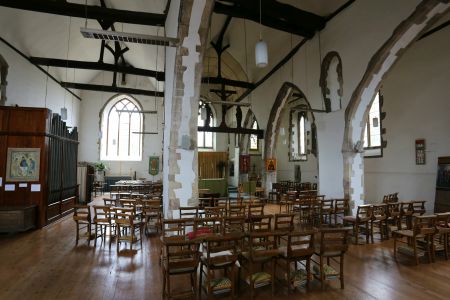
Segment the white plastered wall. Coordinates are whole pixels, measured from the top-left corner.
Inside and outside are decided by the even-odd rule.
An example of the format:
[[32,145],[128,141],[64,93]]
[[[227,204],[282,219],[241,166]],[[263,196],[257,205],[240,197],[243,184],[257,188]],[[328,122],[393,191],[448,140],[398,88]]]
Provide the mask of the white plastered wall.
[[[393,1],[383,0],[379,1],[361,0],[354,3],[331,21],[320,34],[320,52],[323,56],[330,51],[337,51],[342,58],[344,83],[343,90],[342,105],[343,109],[327,114],[315,114],[317,127],[319,171],[319,185],[320,193],[330,197],[344,197],[343,178],[343,162],[342,147],[345,123],[344,119],[345,109],[354,90],[361,79],[369,61],[376,51],[392,34],[397,25],[410,15],[420,1],[407,0]],[[259,103],[252,108],[263,129],[267,126],[270,110],[280,88],[285,81],[291,81],[302,90],[313,108],[318,109],[324,109],[319,82],[320,71],[319,38],[317,34],[301,48],[293,58],[294,72],[291,76],[291,62],[287,63],[252,93],[252,103]],[[298,39],[293,42],[296,45]]]
[[[157,110],[159,114],[144,114],[144,123],[143,130],[147,132],[158,132],[158,134],[143,134],[143,145],[142,160],[138,161],[103,161],[107,167],[107,175],[119,175],[132,176],[136,173],[136,178],[146,178],[150,180],[161,180],[161,165],[159,175],[153,176],[148,173],[149,156],[158,156],[161,158],[162,151],[163,105],[163,98],[156,98],[151,96],[133,95],[133,98],[139,102],[144,110]],[[100,160],[100,115],[105,104],[112,98],[118,94],[112,93],[89,91],[83,91],[81,95],[83,99],[81,107],[80,133],[79,138],[80,142],[79,149],[79,161],[96,162]],[[127,83],[124,87],[148,90],[155,90],[149,79],[141,76],[137,76],[127,75],[126,79]],[[101,72],[90,84],[109,85],[112,81],[112,72]]]
[[[433,212],[437,171],[437,157],[442,156],[450,156],[450,139],[448,132],[450,125],[450,119],[447,115],[450,111],[450,105],[448,87],[450,76],[448,69],[450,65],[450,42],[447,37],[450,33],[450,29],[446,28],[422,40],[415,43],[404,54],[382,82],[382,92],[384,96],[384,104],[382,110],[387,114],[382,126],[386,129],[387,148],[384,149],[383,158],[375,158],[365,159],[365,189],[366,201],[372,203],[381,201],[383,195],[398,192],[400,200],[427,200],[426,207],[428,212]],[[426,142],[426,165],[415,165],[415,139],[425,138]]]
[[[60,113],[60,109],[65,106],[67,109],[67,117],[66,124],[71,127],[79,125],[79,111],[81,102],[64,89],[54,81],[46,76],[46,74],[41,71],[27,60],[0,41],[0,53],[9,65],[7,80],[6,95],[7,97],[6,106],[18,105],[24,107],[45,107],[50,109],[54,113]],[[73,74],[73,70],[69,69],[68,74],[69,81]],[[48,72],[53,73],[52,67]],[[16,41],[8,41],[13,44]]]

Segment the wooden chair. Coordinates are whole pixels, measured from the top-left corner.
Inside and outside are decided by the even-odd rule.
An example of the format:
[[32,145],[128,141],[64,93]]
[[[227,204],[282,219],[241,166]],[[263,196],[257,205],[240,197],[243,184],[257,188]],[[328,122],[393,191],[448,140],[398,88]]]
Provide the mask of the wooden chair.
[[90,241],[92,236],[91,231],[91,216],[90,207],[87,205],[75,205],[74,208],[74,212],[73,219],[76,223],[76,245],[78,245],[78,242],[80,238],[80,233],[84,230],[87,232],[81,234],[81,236],[87,240],[88,241],[88,245],[90,245]]
[[[348,238],[347,240],[348,232],[352,229],[348,228],[324,228],[320,230],[320,240],[319,244],[316,244],[315,255],[318,255],[319,260],[314,267],[314,277],[320,281],[322,289],[324,288],[324,284],[326,280],[339,279],[341,288],[344,289],[344,257],[345,253],[348,249]],[[331,261],[339,265],[339,271],[336,271],[331,265]],[[326,264],[324,263],[326,258]]]
[[294,220],[295,214],[275,214],[274,230],[279,231],[281,231],[290,232],[294,230]]
[[371,240],[373,244],[374,242],[374,227],[378,227],[379,229],[380,236],[381,240],[385,239],[389,239],[388,228],[387,220],[388,216],[387,209],[387,204],[376,204],[372,206],[372,216],[370,222],[370,228]]
[[[413,256],[417,266],[419,263],[419,258],[427,254],[430,264],[434,259],[434,250],[433,241],[436,230],[435,224],[436,218],[435,214],[428,216],[419,216],[414,219],[413,229],[405,229],[394,231],[394,256],[397,260],[397,252],[406,255]],[[403,243],[404,245],[397,248],[397,242]],[[402,240],[406,237],[406,242]]]
[[186,207],[179,207],[179,216],[181,219],[186,218],[190,219],[193,218],[197,218],[199,209],[198,207],[190,206]]
[[214,207],[205,207],[204,210],[204,214],[206,218],[213,217],[222,217],[226,216],[227,212],[226,207],[224,206],[216,206]]
[[116,238],[116,242],[117,252],[119,252],[119,247],[120,243],[125,242],[130,245],[129,251],[133,251],[133,244],[139,240],[142,249],[142,240],[144,223],[135,219],[135,213],[133,208],[117,207],[112,208],[114,221],[116,225],[116,231],[117,235]]
[[248,218],[249,227],[248,228],[250,232],[267,232],[272,230],[272,215],[253,215]]
[[[109,248],[111,248],[112,237],[115,226],[112,222],[111,211],[111,207],[107,206],[99,206],[93,205],[94,213],[94,219],[93,219],[95,239],[94,246],[96,246],[98,236],[99,237],[104,238],[107,234],[108,228],[110,235],[109,244]],[[98,234],[100,230],[100,235]]]
[[400,225],[399,229],[407,229],[411,230],[413,226],[413,212],[414,214],[413,202],[400,202],[400,208],[399,225]]
[[[248,246],[247,251],[243,252],[241,256],[241,265],[247,272],[246,281],[250,288],[250,299],[254,299],[255,288],[271,284],[272,288],[272,297],[275,293],[275,261],[279,254],[277,242],[277,234],[270,232],[253,232],[248,235]],[[270,265],[269,270],[265,270],[266,264]],[[259,265],[260,272],[257,271],[256,265]]]
[[253,216],[257,216],[265,214],[264,213],[264,204],[257,204],[255,205],[249,205],[245,208],[247,208],[247,217],[249,218]]
[[[163,245],[162,267],[163,283],[163,299],[184,298],[188,298],[197,299],[197,270],[199,262],[199,243],[195,241],[183,240],[175,239],[170,237],[162,239]],[[190,281],[189,289],[185,290],[176,294],[172,293],[171,282],[171,277],[176,276],[184,276],[189,275]]]
[[329,199],[325,200],[321,200],[320,202],[321,206],[320,207],[320,215],[322,225],[327,223],[331,225],[332,223],[331,218],[333,214],[335,208],[334,207],[334,200],[332,199]]
[[[202,287],[206,293],[209,300],[213,294],[220,294],[229,292],[233,298],[236,294],[236,280],[237,268],[236,263],[238,259],[239,249],[240,242],[242,238],[242,234],[229,234],[222,236],[217,236],[207,237],[203,243],[202,254],[200,261],[200,270],[199,289],[201,295]],[[223,270],[223,277],[216,278],[216,270]],[[203,275],[205,279],[203,283]]]
[[387,204],[387,219],[388,229],[390,229],[391,233],[392,233],[397,230],[401,229],[400,220],[400,203],[398,202],[392,202]]
[[280,199],[280,184],[278,183],[272,183],[272,189],[269,193],[268,196],[269,200],[273,202],[274,203],[278,203]]
[[157,233],[161,232],[162,228],[162,208],[161,201],[158,199],[150,200],[142,200],[142,216],[145,224],[144,226],[146,235],[150,233],[150,229],[154,229]]
[[242,214],[242,216],[227,216],[223,218],[223,234],[232,233],[244,233],[245,231],[245,218]]
[[[306,283],[307,287],[309,286],[311,275],[311,271],[310,267],[311,257],[314,253],[315,250],[314,245],[314,235],[316,231],[312,230],[297,232],[289,232],[287,235],[287,245],[283,246],[279,246],[280,258],[280,262],[284,262],[285,277],[288,289],[289,294],[293,289]],[[298,269],[297,264],[301,262],[305,260],[304,269]],[[294,270],[290,269],[293,262],[294,264]]]
[[334,217],[334,221],[336,226],[338,223],[337,221],[338,215],[342,215],[342,221],[345,216],[345,212],[346,213],[349,200],[347,199],[334,199],[334,209],[332,213]]
[[198,218],[194,219],[194,227],[192,232],[187,234],[189,238],[190,239],[199,238],[203,236],[206,236],[214,234],[218,234],[223,232],[222,225],[222,218],[220,217],[213,217],[205,218],[207,217],[203,218]]
[[450,228],[449,223],[450,225],[450,213],[448,212],[446,213],[437,213],[436,216],[436,237],[434,241],[434,248],[435,252],[444,252],[444,256],[446,260],[448,260],[449,242]]
[[369,243],[370,232],[369,223],[370,219],[371,221],[372,213],[372,206],[367,204],[365,205],[360,205],[358,206],[356,216],[345,216],[343,220],[344,220],[344,226],[347,224],[351,224],[353,227],[353,232],[355,239],[355,244],[358,244],[359,235],[360,227],[364,227],[366,238],[366,243]]
[[111,207],[116,206],[116,201],[115,199],[107,198],[103,198],[104,204],[106,206],[107,206]]
[[228,209],[227,214],[229,216],[245,216],[246,208],[246,206],[244,205],[230,205]]
[[421,200],[423,201],[412,201],[413,215],[414,216],[420,216],[426,213],[425,204],[426,201]]

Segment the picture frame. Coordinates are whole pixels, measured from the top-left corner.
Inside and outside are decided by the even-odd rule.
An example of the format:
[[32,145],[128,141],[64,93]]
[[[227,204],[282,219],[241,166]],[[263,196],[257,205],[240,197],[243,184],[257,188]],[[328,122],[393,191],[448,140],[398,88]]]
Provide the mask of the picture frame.
[[157,156],[150,156],[149,159],[149,174],[153,176],[157,175],[159,172],[159,157]]
[[40,148],[8,148],[7,158],[6,181],[15,182],[32,182],[39,181],[40,161]]

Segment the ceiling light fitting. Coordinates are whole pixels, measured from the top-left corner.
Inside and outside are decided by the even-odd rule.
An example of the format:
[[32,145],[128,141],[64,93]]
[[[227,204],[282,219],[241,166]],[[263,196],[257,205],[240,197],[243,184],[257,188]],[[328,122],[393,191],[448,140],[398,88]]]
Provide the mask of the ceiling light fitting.
[[255,48],[255,58],[256,66],[260,68],[265,68],[268,64],[268,51],[266,42],[262,39],[261,26],[262,28],[261,22],[262,8],[261,4],[261,0],[260,1],[260,29],[260,38],[258,42],[256,43]]
[[176,47],[178,44],[178,39],[174,38],[165,37],[149,35],[133,33],[119,32],[81,27],[80,31],[84,38],[88,38],[104,40],[109,41],[116,41],[134,43],[152,45],[165,46]]

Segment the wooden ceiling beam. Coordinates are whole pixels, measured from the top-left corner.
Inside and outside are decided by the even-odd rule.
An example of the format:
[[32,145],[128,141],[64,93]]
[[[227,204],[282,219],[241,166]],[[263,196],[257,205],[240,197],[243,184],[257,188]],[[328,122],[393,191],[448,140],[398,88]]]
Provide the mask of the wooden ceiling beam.
[[164,92],[147,90],[135,89],[132,88],[116,87],[105,85],[84,84],[80,83],[68,82],[61,82],[61,85],[66,88],[70,88],[82,90],[88,90],[92,91],[105,92],[120,93],[129,94],[142,95],[149,96],[164,97]]
[[230,86],[244,88],[248,88],[246,89],[252,88],[256,85],[250,82],[234,80],[220,77],[203,77],[202,79],[202,83],[211,84],[223,84],[226,86]]
[[165,81],[165,73],[163,72],[156,71],[138,68],[133,67],[129,66],[124,66],[99,62],[80,61],[74,60],[70,60],[50,58],[34,57],[30,57],[29,59],[32,63],[40,65],[55,67],[72,68],[79,69],[98,70],[116,72],[135,75],[150,77],[156,78],[159,81]]
[[98,6],[85,5],[62,1],[42,0],[0,0],[0,6],[32,11],[82,18],[94,19],[99,21],[112,23],[117,22],[141,25],[156,26],[165,26],[166,14],[159,14],[143,12],[105,8]]
[[[261,21],[263,25],[276,29],[309,38],[313,37],[316,31],[321,30],[325,25],[326,19],[322,17],[306,11],[296,8],[296,7],[273,0],[262,0],[262,12]],[[247,19],[259,23],[260,19],[260,10],[258,1],[239,0],[218,0],[215,5],[214,12],[227,15],[233,17]]]

